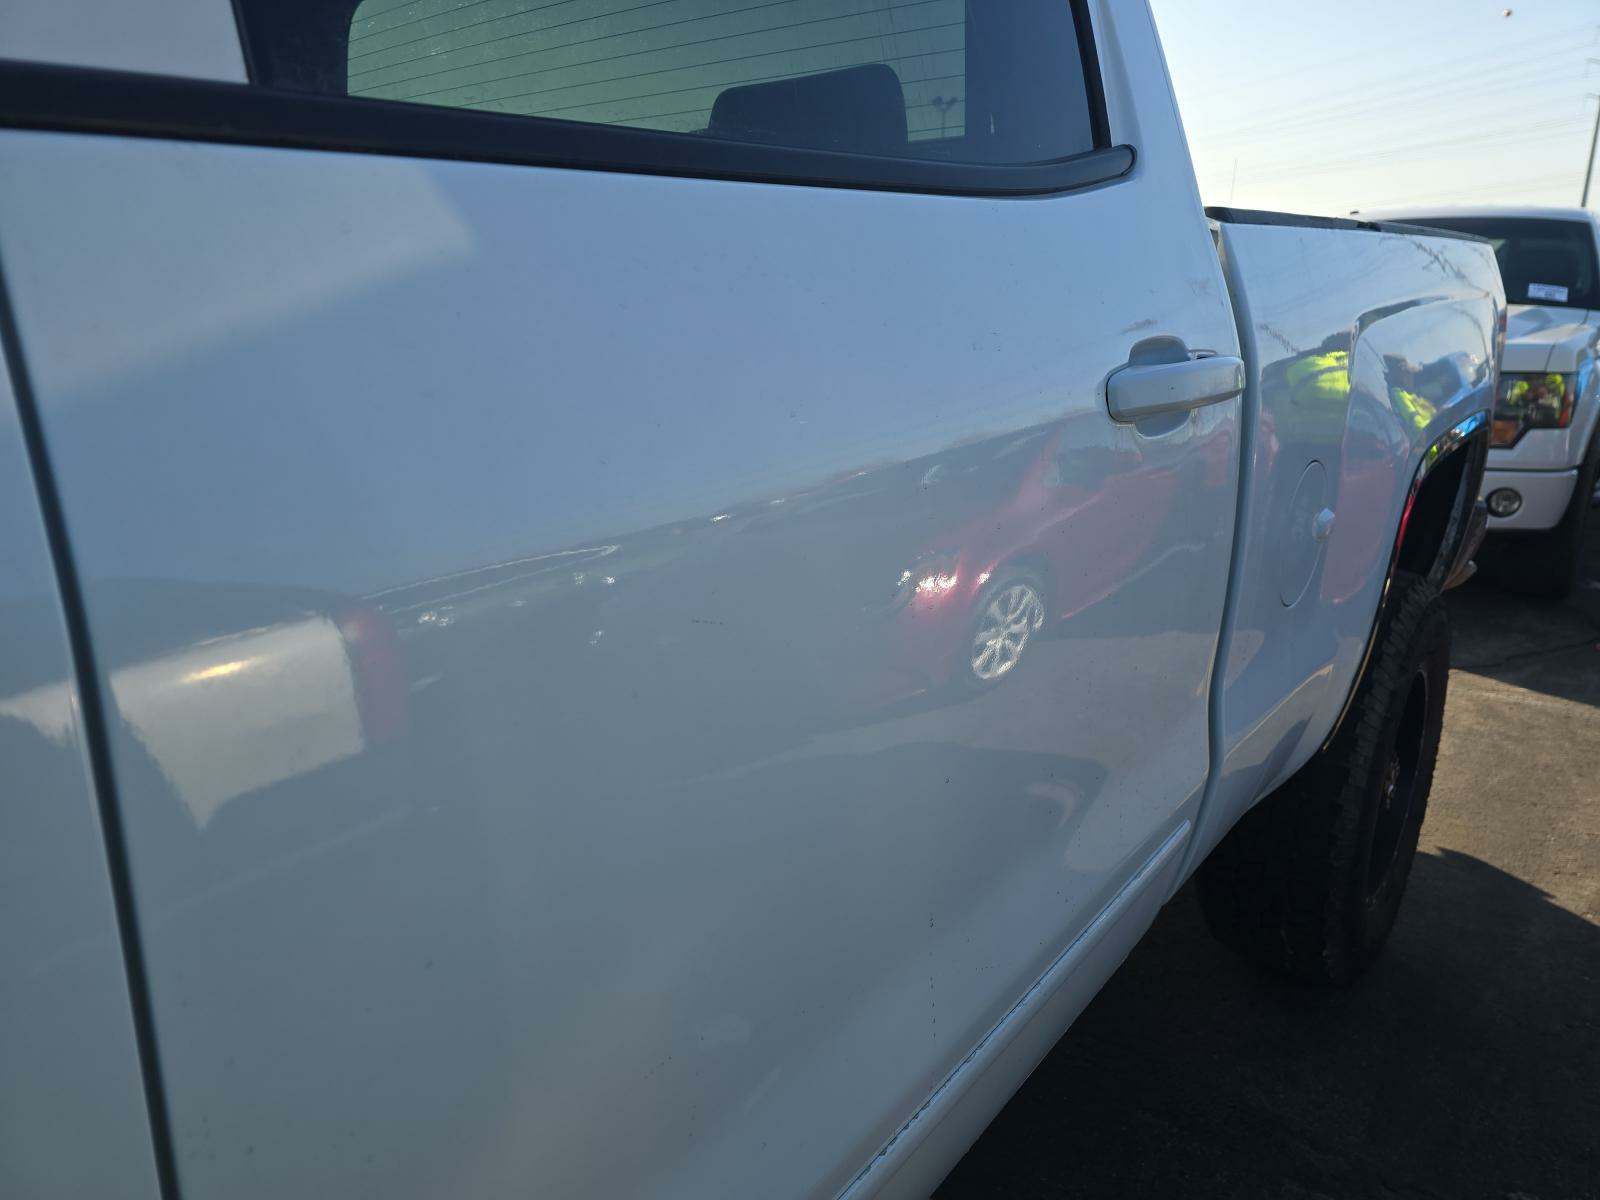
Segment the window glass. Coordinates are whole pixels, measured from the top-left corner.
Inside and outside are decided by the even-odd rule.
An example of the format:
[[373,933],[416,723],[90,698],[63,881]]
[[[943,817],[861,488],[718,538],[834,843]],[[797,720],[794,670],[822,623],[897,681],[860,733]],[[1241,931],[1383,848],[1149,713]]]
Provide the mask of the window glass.
[[[1093,148],[1092,121],[1070,0],[365,0],[355,7],[344,33],[342,71],[280,69],[276,73],[354,96],[680,133],[803,148],[984,163],[1021,163],[1064,157]],[[281,40],[289,55],[314,54],[315,23]],[[284,25],[283,8],[269,24]]]

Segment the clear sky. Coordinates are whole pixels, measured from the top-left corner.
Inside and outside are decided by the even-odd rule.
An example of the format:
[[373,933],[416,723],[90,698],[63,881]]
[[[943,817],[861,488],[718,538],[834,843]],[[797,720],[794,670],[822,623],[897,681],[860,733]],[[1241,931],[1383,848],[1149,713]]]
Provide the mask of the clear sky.
[[[1408,203],[1578,204],[1600,79],[1600,32],[1600,0],[1343,0],[1337,4],[1309,0],[1151,0],[1166,51],[1206,203],[1333,215],[1364,207]],[[1599,163],[1589,205],[1600,208]]]

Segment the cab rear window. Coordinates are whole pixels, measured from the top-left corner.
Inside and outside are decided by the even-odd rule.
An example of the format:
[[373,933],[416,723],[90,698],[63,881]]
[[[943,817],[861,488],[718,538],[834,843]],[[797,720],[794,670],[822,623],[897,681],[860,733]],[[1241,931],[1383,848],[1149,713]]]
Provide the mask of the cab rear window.
[[767,146],[982,164],[1022,164],[1051,161],[1087,152],[1097,142],[1077,6],[1064,0],[433,0],[244,0],[245,24],[256,81],[279,87],[366,99],[470,109],[540,120],[616,126]]

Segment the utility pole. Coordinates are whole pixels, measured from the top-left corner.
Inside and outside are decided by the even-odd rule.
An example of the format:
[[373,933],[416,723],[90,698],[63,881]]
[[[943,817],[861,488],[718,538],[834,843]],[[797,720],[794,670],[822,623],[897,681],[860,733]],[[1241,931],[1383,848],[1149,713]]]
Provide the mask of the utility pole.
[[1600,145],[1600,93],[1590,97],[1597,101],[1595,121],[1584,179],[1580,207],[1588,206],[1597,146]]
[[[1591,138],[1591,143],[1584,178],[1580,207],[1588,208],[1589,197],[1597,146],[1600,141],[1600,94],[1592,94],[1588,97],[1597,101],[1596,119]],[[1585,77],[1590,67],[1600,66],[1600,59],[1587,58],[1585,68]]]

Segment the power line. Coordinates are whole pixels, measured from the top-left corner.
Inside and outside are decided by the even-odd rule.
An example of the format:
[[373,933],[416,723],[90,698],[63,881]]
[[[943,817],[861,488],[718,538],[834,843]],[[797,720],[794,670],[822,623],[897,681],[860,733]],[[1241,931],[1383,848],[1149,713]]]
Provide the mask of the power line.
[[[1502,57],[1531,46],[1566,41],[1586,31],[1600,31],[1593,22],[1585,22],[1565,29],[1533,34],[1512,41],[1497,43],[1495,53]],[[1408,78],[1413,81],[1439,75],[1454,77],[1460,65],[1481,65],[1485,56],[1481,49],[1442,60],[1411,74]],[[1230,94],[1255,88],[1264,83],[1307,74],[1308,68],[1303,65],[1251,79],[1234,80],[1230,85],[1207,89],[1214,94]],[[1374,57],[1369,48],[1336,58],[1319,60],[1309,69],[1323,69],[1340,63]],[[1336,100],[1343,92],[1320,93],[1317,101],[1310,101],[1299,107],[1310,108],[1331,97]],[[1350,95],[1362,94],[1368,90],[1365,85],[1353,85],[1345,91]]]
[[[1364,106],[1381,97],[1411,93],[1420,89],[1434,90],[1438,85],[1432,81],[1436,75],[1448,80],[1458,80],[1461,66],[1481,66],[1486,56],[1482,50],[1442,62],[1409,74],[1399,88],[1374,88],[1370,85],[1361,85],[1341,90],[1319,92],[1304,103],[1285,108],[1266,123],[1282,118],[1296,121],[1301,113],[1317,116],[1332,107],[1347,108]],[[1494,49],[1497,56],[1538,45],[1553,44],[1569,44],[1575,35],[1584,31],[1600,29],[1591,22],[1570,29],[1531,36],[1515,42],[1501,44]],[[1548,75],[1548,63],[1529,62],[1519,69]],[[1472,89],[1484,87],[1483,81],[1476,79],[1460,81]],[[1307,70],[1302,70],[1286,74],[1305,74]],[[1234,128],[1250,128],[1250,122]]]
[[1450,157],[1428,153],[1442,149],[1507,144],[1518,144],[1566,136],[1585,125],[1581,118],[1530,124],[1518,127],[1402,145],[1334,160],[1311,160],[1288,164],[1267,164],[1266,168],[1246,169],[1243,174],[1247,181],[1254,182],[1294,175],[1318,174],[1381,163],[1397,158],[1414,157],[1421,163],[1430,158]]
[[1340,107],[1324,107],[1315,116],[1300,117],[1284,116],[1241,126],[1221,127],[1209,132],[1207,136],[1235,140],[1264,136],[1281,136],[1288,133],[1330,124],[1347,125],[1355,118],[1367,115],[1391,121],[1396,119],[1396,106],[1415,100],[1448,100],[1459,96],[1471,100],[1523,89],[1536,82],[1548,80],[1548,65],[1522,69],[1521,73],[1500,79],[1492,84],[1464,80],[1454,86],[1412,85],[1386,93],[1376,94],[1366,102]]
[[1265,144],[1291,140],[1293,135],[1304,132],[1317,139],[1347,142],[1375,135],[1367,131],[1381,124],[1385,136],[1399,129],[1421,138],[1436,129],[1442,137],[1460,128],[1470,119],[1489,120],[1527,113],[1555,115],[1572,103],[1574,116],[1581,120],[1581,110],[1575,105],[1581,98],[1578,93],[1529,95],[1521,99],[1501,98],[1491,89],[1456,98],[1449,106],[1397,112],[1391,105],[1368,115],[1355,115],[1344,118],[1333,129],[1313,130],[1311,124],[1298,128],[1288,126],[1254,139],[1201,134],[1193,143],[1200,151],[1233,153],[1239,145],[1248,143]]
[[1368,202],[1362,207],[1369,209],[1416,204],[1441,198],[1446,202],[1461,196],[1474,196],[1489,192],[1524,190],[1547,185],[1552,186],[1562,181],[1570,181],[1570,172],[1559,172],[1543,176],[1501,182],[1470,188],[1454,188],[1414,194],[1401,198]]

